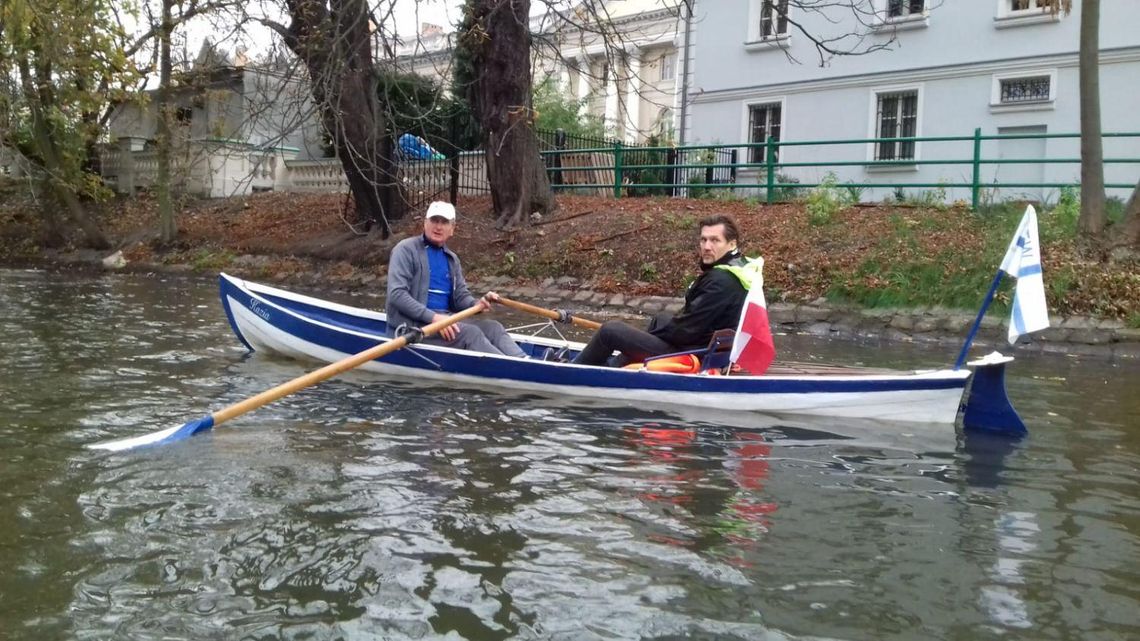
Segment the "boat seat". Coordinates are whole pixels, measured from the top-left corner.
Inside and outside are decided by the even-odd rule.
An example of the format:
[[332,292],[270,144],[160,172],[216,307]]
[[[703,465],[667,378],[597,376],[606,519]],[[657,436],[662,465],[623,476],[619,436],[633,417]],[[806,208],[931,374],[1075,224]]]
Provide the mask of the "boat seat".
[[735,334],[735,329],[722,329],[714,332],[707,347],[654,356],[644,359],[642,366],[648,368],[649,363],[656,360],[674,358],[687,355],[695,355],[700,361],[699,371],[716,370],[721,370],[729,366],[729,359]]

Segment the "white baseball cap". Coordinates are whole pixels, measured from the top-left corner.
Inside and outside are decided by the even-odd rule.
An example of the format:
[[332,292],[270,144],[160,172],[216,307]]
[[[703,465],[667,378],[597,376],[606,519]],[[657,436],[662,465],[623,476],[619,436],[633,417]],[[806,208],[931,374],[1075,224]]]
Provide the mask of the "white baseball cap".
[[453,222],[456,217],[456,211],[453,205],[447,202],[441,201],[434,201],[428,207],[426,213],[426,218],[437,217],[441,217]]

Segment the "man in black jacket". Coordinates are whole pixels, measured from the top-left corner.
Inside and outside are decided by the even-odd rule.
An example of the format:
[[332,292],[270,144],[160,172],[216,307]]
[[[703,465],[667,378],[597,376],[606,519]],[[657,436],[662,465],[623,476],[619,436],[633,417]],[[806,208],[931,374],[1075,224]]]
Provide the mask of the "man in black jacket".
[[728,267],[741,267],[746,260],[737,247],[739,233],[735,221],[727,215],[715,215],[700,221],[700,265],[702,272],[687,290],[683,309],[674,316],[657,316],[651,322],[646,332],[619,321],[605,322],[573,362],[578,364],[597,365],[606,364],[614,350],[622,353],[614,364],[619,366],[653,356],[707,346],[715,330],[736,327],[748,291]]

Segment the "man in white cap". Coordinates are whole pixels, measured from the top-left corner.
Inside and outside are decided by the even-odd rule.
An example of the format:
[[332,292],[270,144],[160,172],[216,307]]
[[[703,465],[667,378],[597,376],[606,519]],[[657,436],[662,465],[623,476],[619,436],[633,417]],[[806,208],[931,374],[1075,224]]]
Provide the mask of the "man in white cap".
[[[455,232],[456,210],[450,203],[438,201],[430,203],[425,215],[423,235],[406,238],[396,245],[391,252],[387,280],[387,323],[391,334],[401,325],[411,328],[418,328],[478,304],[490,310],[490,303],[499,299],[495,292],[489,292],[478,300],[471,294],[464,279],[459,258],[445,245]],[[426,338],[425,342],[482,352],[524,358],[525,353],[507,334],[501,323],[493,320],[477,318],[444,328],[438,335]]]

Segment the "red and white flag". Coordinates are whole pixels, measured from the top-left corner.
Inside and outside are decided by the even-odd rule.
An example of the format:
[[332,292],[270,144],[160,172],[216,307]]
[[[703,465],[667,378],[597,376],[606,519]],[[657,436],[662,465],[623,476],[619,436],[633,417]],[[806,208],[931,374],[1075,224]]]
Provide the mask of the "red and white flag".
[[770,328],[762,279],[757,277],[752,282],[743,308],[731,351],[730,360],[754,375],[762,375],[774,360],[776,352]]

